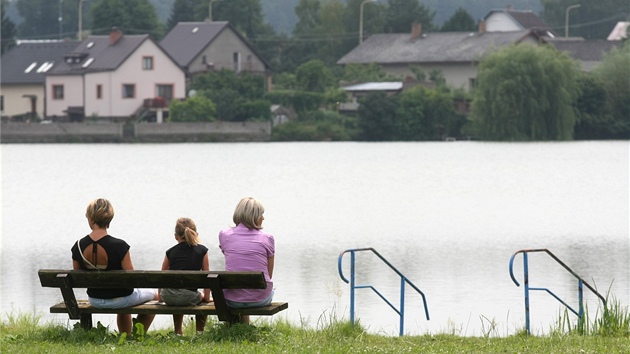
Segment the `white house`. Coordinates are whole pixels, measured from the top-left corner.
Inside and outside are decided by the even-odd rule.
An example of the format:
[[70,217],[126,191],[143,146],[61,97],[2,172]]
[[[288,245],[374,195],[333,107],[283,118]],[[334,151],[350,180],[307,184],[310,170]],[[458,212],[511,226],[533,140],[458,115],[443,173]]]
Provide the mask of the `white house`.
[[145,108],[166,106],[171,99],[183,99],[185,95],[185,71],[156,42],[147,35],[124,35],[121,31],[113,30],[109,36],[90,36],[71,52],[65,55],[64,63],[55,67],[46,74],[46,116],[51,118],[69,116],[70,120],[81,120],[85,117],[94,117],[122,121],[127,120]]

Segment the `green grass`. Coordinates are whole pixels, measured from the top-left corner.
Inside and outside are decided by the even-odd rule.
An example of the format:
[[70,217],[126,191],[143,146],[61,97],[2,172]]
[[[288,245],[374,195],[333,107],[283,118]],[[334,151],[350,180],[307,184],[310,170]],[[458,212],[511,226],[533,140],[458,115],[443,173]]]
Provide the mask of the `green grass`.
[[199,335],[195,333],[194,324],[191,319],[186,321],[183,336],[176,336],[167,329],[152,329],[145,335],[142,330],[131,339],[99,324],[90,331],[85,331],[76,324],[72,326],[42,322],[39,316],[26,314],[10,315],[0,323],[0,353],[57,353],[61,354],[78,353],[191,353],[195,352],[216,353],[445,353],[630,353],[630,314],[615,301],[608,310],[597,313],[581,335],[576,329],[577,324],[569,324],[563,315],[548,336],[527,336],[524,331],[505,337],[491,335],[496,329],[493,321],[487,320],[486,330],[481,337],[464,337],[448,334],[394,337],[368,333],[360,324],[353,325],[347,321],[339,321],[332,316],[321,316],[313,329],[304,324],[295,325],[282,320],[268,321],[258,320],[252,325],[235,325],[228,327],[216,322],[209,321],[205,332]]

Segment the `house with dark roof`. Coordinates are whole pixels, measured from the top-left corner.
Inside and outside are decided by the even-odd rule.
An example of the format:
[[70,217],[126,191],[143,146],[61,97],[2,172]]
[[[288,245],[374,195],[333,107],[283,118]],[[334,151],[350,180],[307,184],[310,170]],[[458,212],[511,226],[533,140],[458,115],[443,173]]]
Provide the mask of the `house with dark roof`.
[[80,120],[87,115],[117,121],[125,121],[147,108],[157,108],[160,113],[171,99],[185,99],[185,74],[174,59],[167,53],[148,35],[125,35],[120,31],[115,29],[107,36],[89,36],[75,48],[64,56],[64,61],[46,73],[46,116],[51,117],[69,117],[71,121]]
[[555,37],[556,35],[551,27],[531,10],[515,10],[511,8],[507,8],[501,9],[492,10],[483,18],[482,22],[486,32],[497,32],[516,31],[527,30],[538,31],[539,34],[551,37]]
[[189,77],[215,70],[227,69],[237,72],[246,72],[262,74],[270,81],[270,66],[267,62],[244,37],[227,22],[221,21],[219,22],[180,22],[160,41],[160,45],[165,49],[186,72]]
[[573,37],[567,39],[563,38],[552,39],[548,38],[546,41],[552,45],[558,50],[565,53],[575,60],[579,62],[580,66],[583,71],[590,71],[598,65],[600,64],[604,56],[609,53],[615,48],[621,48],[623,45],[623,41],[619,40],[588,40],[578,37],[579,38]]
[[75,41],[49,41],[22,41],[3,55],[1,59],[0,72],[0,99],[2,116],[7,118],[14,117],[24,120],[29,118],[32,120],[36,117],[41,118],[45,116],[45,100],[47,92],[45,88],[45,74],[64,61],[65,54],[72,51],[81,42]]
[[380,65],[386,73],[395,77],[399,77],[404,81],[415,76],[411,68],[418,67],[428,73],[434,70],[441,71],[447,84],[452,87],[469,90],[473,87],[477,72],[477,65],[486,55],[495,50],[516,44],[527,43],[538,46],[542,39],[537,33],[531,30],[524,30],[504,32],[450,32],[422,33],[420,24],[415,24],[410,34],[393,33],[389,34],[376,34],[372,35],[338,61],[338,65],[375,63]]

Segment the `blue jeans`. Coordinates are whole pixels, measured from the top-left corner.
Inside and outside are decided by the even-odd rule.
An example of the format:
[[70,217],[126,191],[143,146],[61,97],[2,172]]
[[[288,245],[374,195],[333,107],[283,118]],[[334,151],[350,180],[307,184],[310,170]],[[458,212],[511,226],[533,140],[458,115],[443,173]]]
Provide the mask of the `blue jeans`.
[[111,309],[117,309],[129,307],[141,304],[145,302],[150,301],[155,299],[155,291],[151,289],[134,289],[133,293],[127,296],[109,299],[103,299],[88,297],[88,299],[91,305],[96,308]]
[[226,299],[226,304],[227,302],[228,307],[235,308],[241,308],[260,307],[269,305],[272,301],[273,295],[274,295],[274,291],[272,290],[271,294],[265,299],[261,301],[257,302],[239,302],[231,301]]

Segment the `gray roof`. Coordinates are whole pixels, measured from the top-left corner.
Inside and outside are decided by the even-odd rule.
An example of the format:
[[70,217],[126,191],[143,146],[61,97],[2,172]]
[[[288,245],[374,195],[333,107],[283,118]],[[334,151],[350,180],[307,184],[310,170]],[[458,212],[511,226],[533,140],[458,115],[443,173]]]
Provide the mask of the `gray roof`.
[[66,55],[80,58],[79,63],[70,63],[64,62],[52,69],[48,74],[69,75],[103,71],[115,71],[145,40],[151,40],[148,34],[142,35],[123,35],[116,41],[114,45],[110,45],[110,35],[89,36],[78,45],[71,53]]
[[173,57],[180,67],[187,68],[198,55],[209,46],[222,31],[227,30],[231,30],[268,66],[268,64],[239,32],[234,29],[227,21],[217,21],[215,22],[180,22],[159,42],[163,49]]
[[573,39],[545,39],[560,51],[565,52],[572,58],[583,61],[596,61],[598,62],[602,60],[604,55],[610,52],[614,48],[622,48],[623,42],[619,40],[615,41],[601,40],[587,40],[579,38]]
[[353,63],[362,64],[375,63],[385,65],[390,64],[433,63],[456,62],[461,63],[478,61],[492,50],[518,43],[529,36],[538,39],[536,35],[527,29],[522,31],[500,32],[442,32],[425,34],[415,40],[411,39],[410,34],[376,34],[371,36],[360,45],[341,58],[337,63],[342,65]]
[[48,41],[44,42],[30,42],[22,43],[12,48],[2,56],[0,66],[0,82],[3,84],[45,84],[45,73],[42,69],[46,69],[45,63],[52,63],[52,66],[45,72],[50,72],[61,63],[64,61],[64,55],[72,51],[81,42],[75,41],[63,41],[59,42]]

